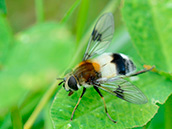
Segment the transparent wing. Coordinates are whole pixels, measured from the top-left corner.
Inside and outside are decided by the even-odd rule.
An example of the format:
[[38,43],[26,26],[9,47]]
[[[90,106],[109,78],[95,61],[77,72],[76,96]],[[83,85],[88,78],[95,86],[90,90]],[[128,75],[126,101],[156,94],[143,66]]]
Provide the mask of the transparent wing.
[[84,55],[83,60],[87,60],[88,59],[96,54],[100,54],[105,51],[106,47],[107,48],[113,37],[114,31],[114,21],[112,13],[106,13],[100,17],[95,26],[91,35],[86,51]]
[[106,91],[122,99],[132,103],[139,104],[143,104],[147,103],[147,99],[145,95],[135,86],[126,80],[124,80],[125,79],[122,79],[122,78],[112,82],[108,82],[108,81],[103,84],[99,85],[97,85],[98,88],[102,88],[101,89]]

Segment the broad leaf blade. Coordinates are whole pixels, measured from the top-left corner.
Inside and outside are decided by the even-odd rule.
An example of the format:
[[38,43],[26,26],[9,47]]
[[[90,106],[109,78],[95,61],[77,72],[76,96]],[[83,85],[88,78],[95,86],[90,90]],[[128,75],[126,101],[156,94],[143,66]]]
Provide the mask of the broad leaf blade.
[[[75,93],[73,96],[69,97],[64,89],[62,89],[58,92],[54,101],[53,104],[51,111],[51,115],[53,120],[54,127],[56,128],[60,128],[64,127],[65,128],[69,127],[74,128],[101,128],[105,127],[114,128],[130,128],[138,126],[142,126],[144,125],[154,116],[158,109],[158,106],[155,105],[156,102],[164,103],[168,96],[172,90],[170,86],[171,82],[164,79],[154,82],[152,81],[159,79],[159,75],[156,76],[152,73],[146,73],[148,74],[142,76],[139,78],[139,82],[134,85],[136,85],[143,91],[148,98],[149,102],[147,104],[143,105],[137,105],[129,103],[117,98],[114,96],[103,91],[102,92],[105,97],[105,99],[108,109],[109,113],[113,119],[117,120],[117,124],[115,124],[111,121],[108,118],[104,110],[103,102],[99,96],[93,88],[87,89],[86,93],[83,98],[79,106],[76,111],[72,123],[70,120],[71,114],[75,105],[76,105],[78,99],[81,93],[81,90]],[[168,87],[165,87],[161,88],[162,84],[164,84]],[[146,83],[142,82],[144,80]],[[161,91],[158,90],[161,89]],[[154,93],[151,92],[154,91]]]
[[[73,39],[67,29],[60,25],[55,23],[46,23],[35,26],[28,30],[17,35],[15,44],[16,44],[10,52],[4,68],[0,74],[0,99],[1,103],[0,104],[0,108],[9,107],[17,102],[30,90],[36,91],[46,87],[52,83],[58,75],[60,73],[67,67],[70,60],[73,46]],[[62,38],[65,34],[66,38]],[[62,53],[64,56],[63,58]]]
[[[156,104],[157,102],[164,103],[172,90],[171,81],[154,73],[149,72],[144,74],[137,77],[137,81],[132,82],[140,89],[142,90],[147,97],[149,102],[144,105],[137,105],[126,102],[114,96],[103,91],[102,92],[105,98],[109,113],[113,119],[117,120],[117,124],[115,124],[109,120],[104,110],[103,102],[100,97],[93,88],[88,88],[79,106],[76,111],[72,123],[70,120],[71,114],[75,105],[76,105],[78,99],[80,95],[82,90],[77,91],[73,96],[69,97],[65,90],[62,88],[57,94],[55,98],[51,109],[51,113],[53,124],[55,128],[118,128],[116,129],[125,128],[129,128],[141,126],[145,125],[157,113],[158,107]],[[132,46],[130,41],[125,41],[123,49],[117,50],[124,53],[128,55],[133,59],[137,66],[140,66],[140,60],[135,50]],[[110,47],[119,42],[124,42],[123,40],[115,36],[119,40],[114,42]],[[126,32],[125,29],[123,33],[125,38]],[[128,52],[126,52],[126,48],[129,48]],[[119,36],[123,39],[123,35]]]
[[[51,114],[53,122],[55,128],[115,128],[119,129],[124,128],[130,128],[142,126],[151,120],[157,112],[158,108],[159,108],[156,104],[157,102],[161,104],[165,102],[172,91],[172,86],[171,80],[165,77],[152,72],[148,72],[135,78],[132,82],[135,85],[146,95],[148,99],[148,103],[144,105],[137,105],[126,102],[107,93],[102,91],[106,101],[109,113],[113,119],[117,120],[117,124],[112,123],[108,118],[105,113],[103,103],[99,95],[95,92],[93,88],[87,89],[86,93],[83,98],[79,106],[74,115],[73,121],[70,121],[71,114],[76,103],[81,93],[81,90],[77,92],[72,96],[68,98],[67,94],[63,88],[58,92],[55,98],[51,108]],[[166,43],[159,40],[159,31],[157,32],[156,23],[152,21],[154,14],[150,8],[154,8],[155,5],[150,4],[150,1],[142,1],[136,0],[134,1],[126,1],[123,11],[124,19],[126,23],[132,39],[137,49],[134,49],[131,45],[129,40],[125,41],[126,43],[123,44],[124,49],[120,46],[117,52],[122,52],[132,58],[138,67],[138,69],[142,69],[142,64],[156,65],[157,68],[166,71],[169,69],[171,69],[169,64],[171,57],[166,53],[170,53],[170,51],[164,53],[164,46],[168,46],[170,42]],[[167,7],[163,4],[159,7],[165,8]],[[121,40],[117,42],[119,45]],[[168,30],[170,35],[171,31]],[[163,20],[164,22],[167,20]],[[116,42],[114,42],[113,46]],[[161,14],[161,8],[160,11]],[[169,17],[166,18],[169,19]]]
[[172,58],[171,53],[172,47],[171,42],[172,44],[172,35],[171,37],[172,29],[172,22],[171,24],[172,18],[171,16],[172,12],[170,6],[172,3],[170,0],[163,1],[147,0],[142,1],[138,0],[133,0],[129,1],[125,1],[124,7],[123,10],[123,17],[134,44],[139,54],[144,62],[144,63],[148,63],[151,65],[155,65],[158,69],[163,70],[167,72],[172,72]]

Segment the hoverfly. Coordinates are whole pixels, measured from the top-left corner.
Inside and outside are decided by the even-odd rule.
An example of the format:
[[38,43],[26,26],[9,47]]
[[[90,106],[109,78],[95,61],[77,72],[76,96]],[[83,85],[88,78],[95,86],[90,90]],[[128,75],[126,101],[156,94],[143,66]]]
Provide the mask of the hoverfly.
[[86,91],[86,88],[93,86],[94,88],[98,93],[102,99],[104,103],[104,105],[105,111],[110,120],[116,123],[116,121],[112,119],[108,112],[104,98],[102,94],[99,89],[101,89],[110,93],[122,99],[132,103],[139,104],[143,104],[147,103],[147,99],[145,95],[135,86],[123,78],[134,76],[148,71],[152,69],[153,67],[149,69],[144,69],[140,71],[136,72],[135,73],[136,68],[134,64],[127,56],[123,54],[113,53],[103,53],[109,45],[113,37],[114,31],[114,21],[112,13],[106,13],[100,17],[95,26],[92,33],[82,61],[73,71],[67,74],[66,74],[64,78],[56,78],[58,79],[62,79],[63,81],[59,83],[59,85],[63,84],[64,89],[69,92],[68,96],[72,95],[74,91],[76,91],[82,87],[83,85],[83,91],[72,113],[71,120],[73,119],[73,116],[81,100],[81,99]]

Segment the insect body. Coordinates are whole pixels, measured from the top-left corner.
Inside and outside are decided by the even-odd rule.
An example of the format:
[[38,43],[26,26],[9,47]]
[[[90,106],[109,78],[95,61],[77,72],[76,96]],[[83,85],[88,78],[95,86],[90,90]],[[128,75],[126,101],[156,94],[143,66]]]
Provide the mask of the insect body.
[[96,90],[103,100],[104,102],[105,111],[110,120],[116,123],[116,121],[112,119],[108,113],[105,102],[103,96],[99,90],[99,88],[112,94],[122,99],[132,103],[139,104],[144,104],[147,102],[147,98],[145,96],[139,89],[129,82],[124,79],[124,78],[134,76],[143,73],[152,69],[146,69],[136,72],[135,73],[136,68],[134,64],[127,56],[123,54],[113,53],[103,53],[106,49],[111,41],[113,37],[114,31],[114,23],[113,16],[111,13],[107,13],[103,15],[102,15],[96,24],[91,35],[91,37],[82,61],[74,70],[66,75],[62,82],[59,83],[59,85],[63,83],[63,87],[68,91],[69,91],[69,96],[73,94],[73,92],[78,90],[79,89],[83,86],[83,91],[72,113],[71,119],[72,121],[74,113],[80,102],[80,101],[88,87],[93,86],[95,90]]

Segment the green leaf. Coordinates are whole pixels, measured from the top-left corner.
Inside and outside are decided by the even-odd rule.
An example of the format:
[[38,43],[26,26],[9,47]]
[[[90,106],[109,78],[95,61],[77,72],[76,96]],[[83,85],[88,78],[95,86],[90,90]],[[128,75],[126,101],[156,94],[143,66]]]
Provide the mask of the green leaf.
[[5,0],[0,0],[0,13],[5,14],[7,13],[6,8]]
[[16,39],[14,48],[10,52],[8,56],[8,60],[6,62],[5,67],[0,74],[0,99],[1,103],[0,104],[0,108],[4,108],[12,105],[16,103],[24,97],[29,90],[35,91],[46,87],[52,83],[55,79],[55,78],[59,76],[58,73],[61,73],[68,66],[74,46],[73,45],[73,39],[70,34],[68,30],[64,27],[58,24],[54,23],[45,23],[33,27],[30,29],[20,33],[16,35]]
[[7,53],[9,52],[10,46],[12,42],[13,38],[12,34],[12,30],[11,29],[7,23],[8,23],[5,17],[1,15],[0,16],[0,70],[2,70],[4,63],[7,58]]
[[[3,129],[12,128],[11,115],[10,113],[6,113],[6,115],[2,118],[0,118],[0,127]],[[3,111],[1,111],[1,114],[5,112]]]
[[143,62],[147,64],[154,65],[158,68],[156,69],[162,70],[166,72],[172,72],[172,58],[171,53],[172,47],[171,42],[172,44],[172,35],[171,37],[172,29],[172,16],[171,18],[172,11],[171,4],[172,6],[172,1],[168,0],[163,1],[161,0],[146,0],[142,1],[138,0],[132,0],[130,1],[125,1],[124,8],[122,9],[123,11],[123,16],[129,32],[131,36],[133,42]]
[[66,23],[66,22],[75,10],[78,6],[80,4],[81,0],[76,0],[69,10],[68,10],[64,16],[61,20],[61,23]]
[[[143,105],[137,105],[126,102],[114,96],[103,91],[101,92],[104,96],[110,116],[114,119],[117,120],[117,124],[114,124],[107,116],[104,110],[104,106],[102,100],[93,88],[88,88],[80,104],[75,113],[72,121],[70,121],[71,115],[74,108],[82,91],[82,89],[73,94],[71,97],[66,96],[68,95],[63,88],[59,90],[55,97],[54,101],[51,108],[51,114],[53,122],[55,128],[118,128],[116,129],[139,127],[147,124],[154,116],[157,112],[159,107],[156,103],[162,104],[166,101],[168,97],[172,92],[172,83],[170,79],[165,76],[151,72],[146,73],[130,79],[130,81],[140,89],[146,95],[148,99],[148,103]],[[171,59],[169,52],[169,48],[166,52],[162,47],[170,45],[164,42],[164,38],[162,43],[158,38],[157,31],[155,24],[151,19],[146,19],[154,17],[154,15],[150,9],[148,9],[149,5],[150,1],[140,1],[137,0],[133,1],[126,1],[125,5],[123,10],[124,20],[127,25],[131,38],[135,45],[136,50],[131,44],[131,41],[129,35],[123,27],[121,31],[116,31],[117,34],[112,42],[111,46],[109,47],[112,52],[118,52],[123,53],[129,56],[134,61],[136,65],[138,70],[143,69],[143,64],[154,65],[159,69],[168,71],[171,65],[169,63]],[[170,33],[171,33],[170,28],[168,28],[167,38]],[[163,20],[164,21],[169,20],[170,16]],[[150,7],[153,8],[157,5],[155,4]],[[159,18],[153,20],[158,22]],[[163,13],[167,13],[165,8]],[[161,5],[166,8],[165,4]],[[138,20],[141,19],[141,21],[137,23]]]
[[51,106],[52,102],[53,101],[50,101],[46,106],[44,111],[45,125],[45,129],[53,129],[53,125],[51,120],[50,111],[49,113],[50,109]]
[[[149,101],[146,105],[137,105],[126,102],[112,95],[102,91],[103,96],[104,95],[107,106],[109,113],[113,119],[117,120],[117,124],[115,124],[111,121],[110,121],[105,112],[104,109],[103,101],[93,88],[88,88],[79,106],[76,111],[74,116],[73,121],[70,121],[71,114],[75,105],[76,105],[78,99],[80,95],[82,90],[79,90],[70,97],[66,95],[69,94],[62,88],[57,94],[53,103],[51,110],[51,114],[53,122],[55,128],[118,128],[116,129],[125,128],[129,128],[141,126],[145,125],[156,113],[158,109],[157,102],[164,103],[167,98],[172,90],[171,81],[154,73],[150,72],[139,76],[135,78],[138,81],[132,81],[138,88],[142,90],[147,97]],[[123,47],[119,47],[117,51],[122,52],[130,56],[135,62],[137,66],[141,69],[139,57],[135,54],[136,50],[132,46],[130,40],[122,40],[128,35],[125,30],[121,31],[116,32],[122,34],[114,37],[119,40],[113,40],[112,44],[111,44],[110,48],[115,44],[123,44]]]

